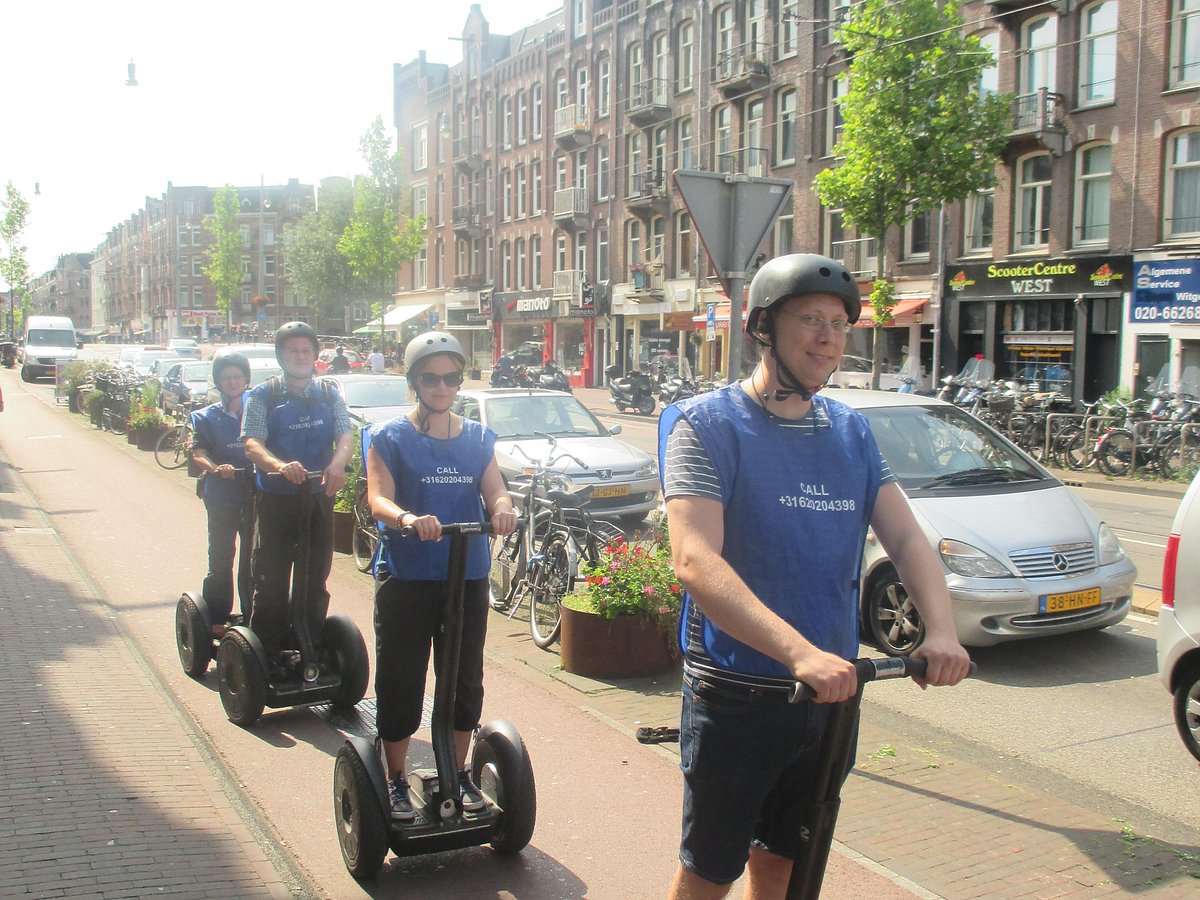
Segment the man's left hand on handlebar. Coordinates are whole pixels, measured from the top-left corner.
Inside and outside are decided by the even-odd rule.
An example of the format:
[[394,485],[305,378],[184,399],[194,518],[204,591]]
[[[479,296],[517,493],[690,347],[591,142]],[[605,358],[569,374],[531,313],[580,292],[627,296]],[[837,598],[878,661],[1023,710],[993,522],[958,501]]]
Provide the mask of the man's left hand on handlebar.
[[491,517],[491,521],[493,528],[493,533],[499,535],[506,535],[515,531],[517,526],[517,517],[515,512],[511,509],[496,511]]
[[322,484],[326,495],[331,497],[335,496],[345,483],[346,479],[345,466],[337,465],[336,462],[325,469]]
[[941,637],[929,635],[911,655],[915,658],[924,658],[927,662],[927,670],[924,678],[913,678],[923,689],[928,686],[954,686],[969,675],[970,657],[954,636]]

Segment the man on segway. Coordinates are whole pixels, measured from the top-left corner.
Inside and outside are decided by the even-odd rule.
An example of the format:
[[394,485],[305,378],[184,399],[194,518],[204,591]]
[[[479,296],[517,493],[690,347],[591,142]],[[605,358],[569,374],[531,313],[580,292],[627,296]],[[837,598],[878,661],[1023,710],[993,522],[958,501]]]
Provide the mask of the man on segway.
[[[254,570],[255,588],[251,626],[274,668],[290,637],[289,594],[294,559],[307,559],[307,571],[295,575],[306,580],[308,633],[315,638],[322,633],[330,598],[326,585],[332,562],[332,500],[345,481],[345,469],[352,452],[352,437],[346,404],[335,388],[314,378],[314,364],[320,348],[315,330],[304,322],[289,322],[279,328],[275,337],[276,357],[284,372],[253,389],[247,396],[241,434],[247,458],[256,466],[259,495],[257,513],[258,534]],[[321,492],[304,503],[300,493],[309,473],[322,473]],[[296,545],[301,533],[301,510],[308,509],[308,552]]]
[[242,353],[227,348],[214,355],[212,365],[213,380],[220,393],[220,400],[190,415],[194,433],[192,459],[201,471],[202,489],[208,524],[208,571],[201,590],[215,631],[222,633],[232,611],[235,581],[233,567],[237,561],[236,588],[243,620],[248,620],[252,601],[251,553],[253,538],[253,496],[248,463],[240,435],[244,395],[250,379],[250,364]]
[[[745,380],[668,407],[660,417],[659,450],[674,563],[686,596],[679,629],[684,652],[681,759],[685,782],[680,864],[671,889],[671,898],[720,898],[749,865],[747,896],[783,897],[801,838],[797,824],[814,791],[817,752],[830,706],[855,696],[857,641],[859,568],[867,526],[872,527],[892,559],[925,625],[926,639],[913,654],[929,661],[924,684],[953,685],[968,674],[969,658],[956,639],[943,571],[877,448],[865,418],[842,404],[815,396],[839,364],[848,332],[860,314],[861,300],[855,281],[839,262],[819,255],[797,254],[775,258],[761,267],[750,284],[746,330],[759,346],[759,364]],[[795,680],[814,689],[816,702],[787,702]]]

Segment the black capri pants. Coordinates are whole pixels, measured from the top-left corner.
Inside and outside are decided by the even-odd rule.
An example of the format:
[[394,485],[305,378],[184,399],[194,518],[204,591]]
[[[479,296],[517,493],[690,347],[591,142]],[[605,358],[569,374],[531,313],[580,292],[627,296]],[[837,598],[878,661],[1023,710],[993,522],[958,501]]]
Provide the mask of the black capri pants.
[[[377,725],[379,736],[389,742],[403,740],[417,731],[421,723],[430,648],[441,614],[446,588],[444,581],[403,581],[389,577],[376,585],[374,620],[376,639],[376,679]],[[483,652],[486,634],[488,603],[488,579],[467,580],[465,585],[462,639],[453,726],[456,731],[470,731],[478,726],[483,706]],[[440,649],[435,645],[435,663],[440,659]]]

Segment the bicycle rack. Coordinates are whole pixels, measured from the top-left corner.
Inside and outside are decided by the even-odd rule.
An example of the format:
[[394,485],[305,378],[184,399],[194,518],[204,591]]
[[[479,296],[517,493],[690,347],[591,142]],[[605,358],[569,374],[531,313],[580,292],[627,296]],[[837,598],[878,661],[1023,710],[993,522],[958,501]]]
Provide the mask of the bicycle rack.
[[1043,465],[1051,459],[1050,452],[1056,438],[1062,429],[1060,422],[1066,421],[1075,421],[1083,418],[1082,414],[1076,413],[1047,413],[1043,451]]

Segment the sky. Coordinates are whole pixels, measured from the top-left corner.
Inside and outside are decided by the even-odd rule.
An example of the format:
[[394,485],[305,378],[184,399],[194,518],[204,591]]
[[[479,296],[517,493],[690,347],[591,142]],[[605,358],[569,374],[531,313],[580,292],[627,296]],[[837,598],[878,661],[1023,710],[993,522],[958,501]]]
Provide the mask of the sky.
[[[10,180],[32,208],[22,236],[31,277],[52,269],[59,254],[94,250],[110,229],[165,192],[167,185],[247,186],[285,183],[291,177],[312,185],[331,175],[351,176],[364,170],[357,142],[378,115],[394,139],[392,81],[394,64],[411,62],[424,49],[429,62],[455,64],[462,59],[461,33],[472,3],[461,0],[439,0],[428,6],[420,0],[345,0],[314,4],[267,0],[208,0],[194,5],[148,0],[19,0],[5,5],[0,70],[0,195]],[[480,6],[493,34],[509,34],[561,8],[557,0],[483,0]],[[125,86],[129,61],[135,62],[137,87]]]

